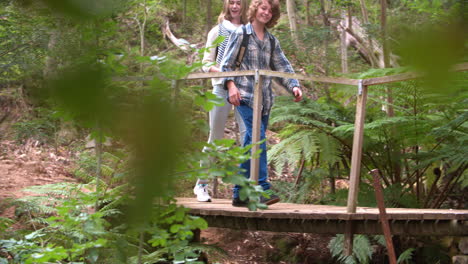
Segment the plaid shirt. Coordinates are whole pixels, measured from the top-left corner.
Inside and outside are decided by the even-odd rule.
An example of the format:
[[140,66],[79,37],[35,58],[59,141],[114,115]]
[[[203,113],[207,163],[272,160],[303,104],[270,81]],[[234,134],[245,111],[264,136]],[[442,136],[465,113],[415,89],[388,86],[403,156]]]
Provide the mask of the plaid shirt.
[[[276,38],[274,50],[272,53],[270,43],[275,37],[267,31],[265,31],[264,41],[259,40],[254,31],[251,24],[249,22],[246,26],[246,33],[250,35],[248,45],[239,70],[252,70],[256,69],[273,70],[290,73],[294,73],[292,66],[284,54]],[[242,27],[240,27],[230,36],[224,58],[221,63],[221,71],[226,72],[235,70],[235,62],[238,54],[244,37]],[[254,87],[255,81],[254,76],[243,76],[239,77],[233,77],[225,78],[223,82],[225,89],[227,89],[226,84],[228,80],[234,81],[241,94],[241,99],[251,107],[253,108]],[[263,104],[262,115],[268,115],[274,102],[274,94],[271,87],[273,77],[266,76],[262,76],[262,89],[263,97],[262,106]],[[293,87],[301,87],[297,79],[289,79],[279,78],[280,82],[292,93]],[[270,58],[272,55],[271,64],[270,66]]]

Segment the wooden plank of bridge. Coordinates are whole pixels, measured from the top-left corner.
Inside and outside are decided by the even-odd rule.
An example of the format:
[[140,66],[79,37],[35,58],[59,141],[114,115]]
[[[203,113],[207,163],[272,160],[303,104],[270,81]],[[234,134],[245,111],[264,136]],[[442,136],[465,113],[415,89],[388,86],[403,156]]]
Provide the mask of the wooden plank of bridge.
[[254,180],[256,184],[258,184],[259,170],[259,158],[254,157],[255,153],[259,150],[259,146],[258,142],[260,141],[261,120],[262,110],[262,99],[263,95],[262,90],[262,77],[259,73],[259,70],[255,70],[255,79],[254,96],[253,113],[252,136],[251,160],[250,171],[250,180]]
[[[279,203],[269,206],[267,210],[250,211],[244,207],[233,207],[230,199],[215,199],[210,203],[199,202],[194,198],[177,198],[177,204],[182,205],[190,209],[192,213],[203,215],[224,216],[231,216],[245,218],[261,218],[270,219],[268,218],[319,220],[339,220],[343,221],[352,220],[379,220],[379,212],[378,208],[366,207],[357,207],[355,214],[349,214],[346,207],[342,206],[326,205]],[[386,208],[387,215],[389,220],[402,221],[416,221],[421,222],[427,220],[462,221],[468,221],[468,210],[438,209],[393,208]]]
[[[232,206],[230,199],[213,199],[211,203],[200,203],[194,198],[177,198],[177,204],[182,205],[190,209],[190,214],[203,217],[208,223],[210,227],[216,227],[249,230],[281,232],[315,233],[320,234],[342,234],[346,233],[348,222],[353,222],[352,229],[352,234],[382,234],[382,228],[379,219],[379,208],[357,207],[356,213],[350,214],[346,212],[346,207],[340,206],[301,204],[279,203],[272,205],[266,210],[250,211],[246,208]],[[468,210],[386,208],[393,235],[418,236],[428,235],[443,236],[468,236]]]

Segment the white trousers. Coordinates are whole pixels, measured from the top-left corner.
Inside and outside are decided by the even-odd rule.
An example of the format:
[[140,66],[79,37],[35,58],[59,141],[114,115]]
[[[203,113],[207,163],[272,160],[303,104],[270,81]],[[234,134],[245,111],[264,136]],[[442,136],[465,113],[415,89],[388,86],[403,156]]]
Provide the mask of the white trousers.
[[[228,91],[224,89],[221,84],[213,86],[213,94],[222,99],[226,103],[222,106],[215,106],[209,113],[209,124],[210,130],[209,134],[208,143],[212,143],[216,140],[224,138],[224,131],[229,114],[233,107],[228,101],[227,103]],[[239,128],[240,138],[240,143],[242,147],[246,129],[244,123],[238,111],[234,107],[234,115]],[[196,182],[199,184],[207,184],[208,180],[204,179],[200,179]],[[203,150],[204,153],[207,149],[206,147]],[[205,166],[202,163],[201,166]]]

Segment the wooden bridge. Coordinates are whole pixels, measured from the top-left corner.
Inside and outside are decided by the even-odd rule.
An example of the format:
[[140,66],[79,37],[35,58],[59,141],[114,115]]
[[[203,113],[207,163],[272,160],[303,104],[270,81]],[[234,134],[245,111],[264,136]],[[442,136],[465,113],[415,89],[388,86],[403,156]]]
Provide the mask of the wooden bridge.
[[[192,199],[179,199],[177,203],[191,209],[191,214],[202,216],[213,227],[225,227],[252,230],[260,230],[282,232],[293,232],[345,234],[345,254],[351,255],[353,244],[353,234],[380,234],[384,233],[389,253],[390,263],[396,263],[396,259],[391,238],[391,234],[410,235],[443,235],[464,236],[468,235],[467,221],[468,217],[468,210],[396,209],[386,209],[383,203],[383,196],[377,172],[373,173],[379,209],[373,208],[357,207],[357,199],[361,170],[362,151],[367,95],[369,86],[402,81],[418,78],[423,75],[416,73],[407,73],[390,76],[358,80],[354,79],[330,77],[319,77],[301,74],[284,73],[266,70],[243,71],[210,73],[191,73],[183,80],[203,79],[217,77],[252,76],[255,80],[253,112],[252,145],[251,153],[256,153],[259,148],[260,129],[262,94],[260,85],[264,76],[287,78],[292,78],[317,82],[352,85],[357,87],[355,121],[350,172],[350,185],[348,195],[347,207],[288,204],[282,203],[273,205],[270,209],[263,211],[251,212],[244,208],[236,208],[231,206],[229,200],[216,200],[212,203],[199,203]],[[259,160],[252,155],[250,179],[258,183]],[[452,71],[468,71],[468,62],[453,66]],[[181,80],[177,80],[173,83],[175,93],[178,93],[178,87]]]
[[[232,207],[231,200],[223,199],[214,199],[211,203],[199,202],[194,198],[178,198],[176,203],[190,209],[190,214],[203,217],[210,227],[216,227],[249,230],[329,234],[345,234],[351,222],[354,234],[384,234],[379,219],[379,209],[367,207],[357,207],[356,213],[348,213],[346,207],[325,205],[279,203],[269,206],[267,210],[251,211],[242,207]],[[434,209],[421,209],[387,208],[386,212],[393,235],[402,235],[415,236],[428,235],[443,236],[447,235],[454,236],[468,236],[468,210]]]

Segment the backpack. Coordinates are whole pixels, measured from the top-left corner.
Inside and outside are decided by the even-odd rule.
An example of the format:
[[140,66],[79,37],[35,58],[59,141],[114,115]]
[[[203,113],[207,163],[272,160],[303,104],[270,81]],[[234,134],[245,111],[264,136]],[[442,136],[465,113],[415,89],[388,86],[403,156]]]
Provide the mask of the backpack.
[[[247,47],[249,40],[249,34],[247,34],[245,25],[242,25],[243,34],[243,38],[240,49],[235,62],[236,67],[235,69],[236,71],[239,70],[244,56],[245,55],[245,51]],[[273,71],[274,69],[272,59],[272,57],[276,42],[274,37],[270,39],[271,49],[270,63],[270,67]]]

